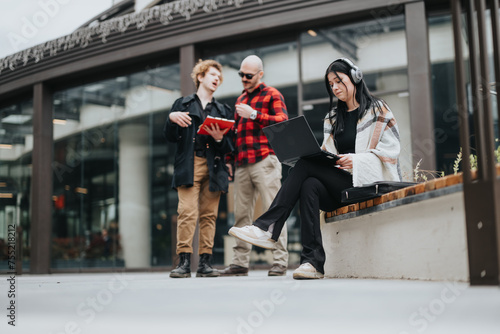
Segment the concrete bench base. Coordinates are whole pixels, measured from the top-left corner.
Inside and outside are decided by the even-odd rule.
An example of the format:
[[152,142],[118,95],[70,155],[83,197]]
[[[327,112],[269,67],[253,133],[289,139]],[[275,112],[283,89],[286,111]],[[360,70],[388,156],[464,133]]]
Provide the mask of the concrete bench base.
[[325,276],[332,278],[361,278],[406,279],[450,281],[469,281],[464,203],[462,190],[449,194],[425,199],[375,212],[362,215],[352,218],[323,223],[321,228],[326,257]]

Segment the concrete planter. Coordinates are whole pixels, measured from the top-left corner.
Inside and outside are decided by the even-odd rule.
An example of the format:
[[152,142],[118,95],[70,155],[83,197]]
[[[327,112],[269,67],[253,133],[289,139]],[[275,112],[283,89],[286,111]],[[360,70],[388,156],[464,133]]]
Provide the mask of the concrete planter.
[[322,224],[322,235],[326,254],[325,275],[331,278],[362,278],[407,279],[469,282],[466,229],[462,184],[454,186],[436,190],[397,200],[374,207],[341,216],[328,218]]

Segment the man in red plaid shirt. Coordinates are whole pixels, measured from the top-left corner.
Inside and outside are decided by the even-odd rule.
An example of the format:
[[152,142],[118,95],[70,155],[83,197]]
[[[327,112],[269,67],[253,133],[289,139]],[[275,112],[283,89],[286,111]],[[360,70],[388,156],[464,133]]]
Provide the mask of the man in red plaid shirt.
[[[258,195],[260,194],[264,211],[268,209],[281,186],[281,165],[262,130],[262,128],[288,119],[287,109],[282,94],[275,88],[265,85],[261,80],[264,74],[262,60],[254,54],[245,58],[241,64],[239,74],[242,79],[244,91],[236,103],[235,126],[236,133],[235,152],[229,165],[230,175],[234,177],[235,223],[236,228],[253,224],[255,203]],[[234,252],[232,264],[220,273],[221,275],[230,276],[244,276],[248,275],[251,245],[236,238],[236,244],[233,248]],[[268,272],[269,276],[285,276],[288,263],[287,240],[286,224],[273,251],[273,265]],[[233,165],[235,168],[234,175],[232,169]]]

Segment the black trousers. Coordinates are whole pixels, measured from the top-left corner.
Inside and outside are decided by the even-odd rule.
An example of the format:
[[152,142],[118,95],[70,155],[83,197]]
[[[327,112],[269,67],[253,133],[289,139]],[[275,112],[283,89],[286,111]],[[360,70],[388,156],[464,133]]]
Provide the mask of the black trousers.
[[274,223],[272,239],[277,240],[285,223],[296,203],[300,200],[301,239],[302,243],[301,263],[311,263],[319,272],[324,273],[325,253],[323,248],[320,227],[319,210],[332,211],[342,206],[341,201],[341,191],[353,186],[352,175],[331,165],[301,159],[297,162],[284,182],[268,210],[257,219],[253,224],[266,231]]

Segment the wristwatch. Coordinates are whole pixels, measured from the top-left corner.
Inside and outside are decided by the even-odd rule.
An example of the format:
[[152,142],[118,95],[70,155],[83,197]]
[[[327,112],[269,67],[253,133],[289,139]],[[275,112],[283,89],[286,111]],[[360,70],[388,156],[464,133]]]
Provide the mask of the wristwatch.
[[257,116],[257,111],[255,110],[253,110],[249,117],[251,120],[255,120]]

